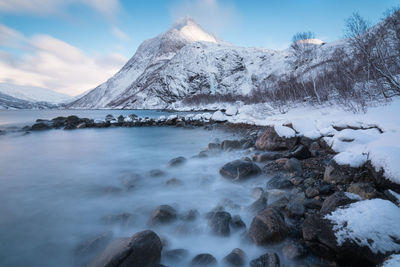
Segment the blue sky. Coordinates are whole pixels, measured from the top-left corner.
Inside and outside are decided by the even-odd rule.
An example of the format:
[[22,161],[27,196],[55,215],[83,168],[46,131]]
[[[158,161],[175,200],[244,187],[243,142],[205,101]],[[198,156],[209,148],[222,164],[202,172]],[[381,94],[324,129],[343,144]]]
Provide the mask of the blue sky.
[[[174,21],[186,15],[191,16],[208,31],[215,33],[225,40],[234,44],[244,46],[254,46],[278,49],[287,48],[293,34],[299,31],[314,31],[317,37],[327,42],[342,38],[343,32],[344,20],[354,12],[358,12],[374,24],[382,18],[384,10],[400,4],[398,0],[285,0],[254,0],[250,1],[216,0],[173,0],[169,1],[159,0],[148,1],[108,0],[0,0],[0,82],[6,82],[40,86],[74,95],[89,89],[108,78],[122,66],[125,61],[131,57],[140,43],[168,29]],[[48,68],[52,63],[55,68]],[[39,67],[34,62],[40,62]],[[72,75],[79,76],[72,79]],[[67,69],[76,69],[71,72]]]

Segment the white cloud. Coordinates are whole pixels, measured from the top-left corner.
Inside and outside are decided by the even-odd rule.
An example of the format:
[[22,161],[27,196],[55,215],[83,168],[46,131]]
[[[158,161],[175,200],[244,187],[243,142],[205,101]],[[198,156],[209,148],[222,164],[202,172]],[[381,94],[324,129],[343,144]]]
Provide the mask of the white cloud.
[[24,40],[24,36],[18,32],[13,29],[1,24],[0,25],[0,46],[8,46],[12,47],[16,46],[21,42]]
[[183,0],[178,3],[170,7],[170,13],[174,20],[177,20],[183,17],[188,16],[192,17],[194,20],[207,29],[214,32],[220,32],[238,22],[240,16],[235,7],[233,2],[227,2],[221,3],[221,1],[215,0]]
[[111,33],[118,38],[124,41],[126,41],[130,39],[128,35],[129,34],[127,34],[119,28],[115,26],[111,29]]
[[[106,80],[122,67],[127,60],[124,56],[116,53],[91,57],[78,48],[60,40],[48,35],[38,35],[28,38],[16,31],[0,24],[0,36],[2,32],[8,32],[8,42],[14,43],[18,44],[21,48],[22,55],[16,55],[4,51],[0,51],[0,82],[5,82],[23,85],[37,86],[46,88],[70,95],[76,95],[81,93],[98,85]],[[0,38],[0,46],[8,45]]]
[[106,16],[111,18],[121,9],[119,0],[0,0],[0,11],[6,12],[21,13],[33,14],[38,15],[42,15],[57,14],[62,13],[65,7],[71,4],[83,4],[88,6],[96,10]]

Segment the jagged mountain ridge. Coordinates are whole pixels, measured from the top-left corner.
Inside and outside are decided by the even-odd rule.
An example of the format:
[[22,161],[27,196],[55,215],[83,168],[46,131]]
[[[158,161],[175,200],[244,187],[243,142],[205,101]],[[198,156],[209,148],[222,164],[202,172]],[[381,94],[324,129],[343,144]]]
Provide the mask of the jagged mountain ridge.
[[[227,43],[211,34],[206,32],[190,18],[186,18],[176,24],[166,32],[152,39],[146,40],[140,45],[135,54],[120,71],[107,81],[66,106],[72,108],[131,108],[144,109],[171,108],[184,99],[197,94],[231,94],[246,95],[272,75],[283,75],[292,70],[288,63],[290,55],[289,50],[278,51],[267,49],[238,47]],[[321,45],[317,48],[319,56],[314,65],[319,67],[323,62],[327,62],[332,48],[343,44],[339,42],[326,45]],[[306,71],[300,69],[296,72]]]

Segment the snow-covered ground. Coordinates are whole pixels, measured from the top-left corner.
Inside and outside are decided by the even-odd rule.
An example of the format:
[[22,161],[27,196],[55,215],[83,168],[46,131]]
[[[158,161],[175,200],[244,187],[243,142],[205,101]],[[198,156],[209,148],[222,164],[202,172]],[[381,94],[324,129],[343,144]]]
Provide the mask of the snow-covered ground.
[[369,159],[377,171],[382,168],[385,170],[385,177],[396,183],[400,183],[400,99],[397,98],[385,105],[373,107],[369,108],[366,113],[355,113],[347,111],[340,107],[336,106],[325,106],[311,107],[311,106],[292,108],[285,113],[281,113],[267,104],[247,105],[241,105],[237,103],[238,114],[230,116],[220,111],[213,113],[213,119],[222,121],[227,120],[233,123],[244,123],[267,126],[268,125],[274,126],[278,133],[284,136],[289,136],[294,134],[291,128],[284,126],[291,124],[297,134],[312,138],[316,138],[323,137],[328,144],[332,146],[332,149],[339,153],[334,157],[338,164],[348,164],[353,167],[357,167],[362,165]]

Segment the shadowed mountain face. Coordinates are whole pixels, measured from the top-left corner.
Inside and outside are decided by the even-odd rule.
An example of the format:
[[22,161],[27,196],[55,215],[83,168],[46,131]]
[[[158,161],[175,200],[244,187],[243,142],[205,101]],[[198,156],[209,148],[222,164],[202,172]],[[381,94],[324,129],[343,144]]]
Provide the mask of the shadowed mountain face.
[[[273,76],[285,75],[293,71],[290,65],[290,50],[276,51],[267,49],[236,47],[206,32],[190,18],[186,18],[173,25],[170,29],[154,38],[145,41],[140,45],[135,54],[125,65],[122,69],[107,81],[87,93],[80,98],[68,104],[68,108],[136,108],[140,109],[171,108],[179,106],[181,101],[194,95],[229,94],[246,96],[253,90],[265,85],[265,81]],[[316,45],[317,55],[314,65],[320,66],[329,61],[330,54],[336,47],[343,46],[343,41],[325,45]],[[297,72],[306,71],[299,68]]]

